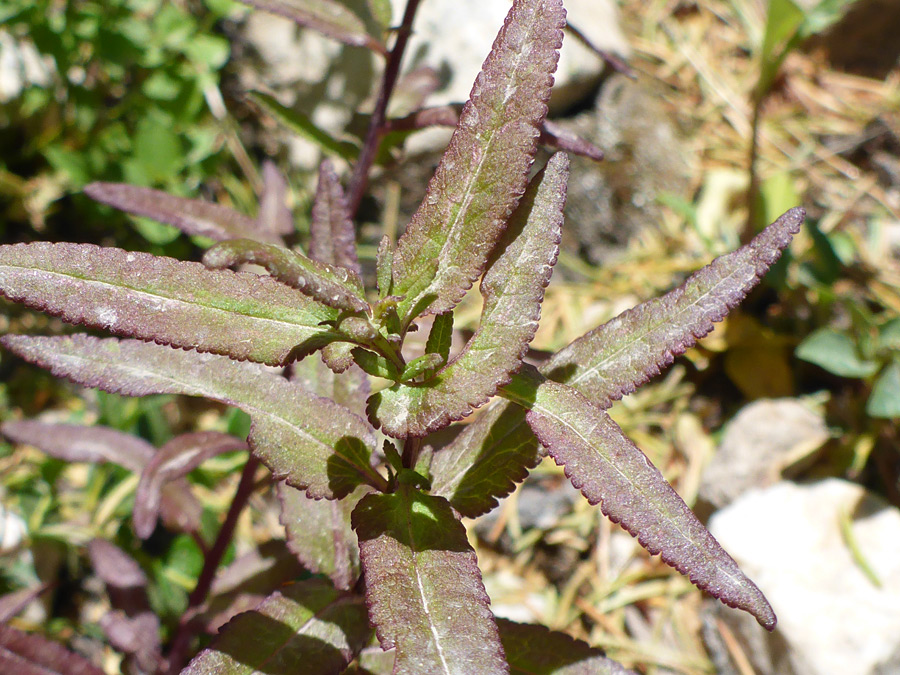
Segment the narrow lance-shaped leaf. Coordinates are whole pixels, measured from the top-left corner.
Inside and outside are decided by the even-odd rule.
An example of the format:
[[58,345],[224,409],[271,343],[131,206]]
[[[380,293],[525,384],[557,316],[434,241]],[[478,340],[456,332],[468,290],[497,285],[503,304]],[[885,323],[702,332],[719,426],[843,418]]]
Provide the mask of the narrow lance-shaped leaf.
[[0,625],[6,624],[13,618],[22,611],[35,599],[51,587],[51,583],[47,582],[20,589],[0,596]]
[[348,45],[364,47],[385,54],[386,48],[367,33],[364,22],[342,3],[335,0],[240,0],[244,4],[285,17],[304,27],[309,28]]
[[[111,462],[139,474],[157,451],[150,443],[131,434],[103,427],[88,427],[64,424],[50,424],[32,420],[10,421],[0,425],[0,432],[14,442],[32,445],[49,455],[68,462],[87,462],[92,463]],[[164,486],[160,498],[159,511],[166,525],[176,531],[195,532],[199,530],[202,507],[191,492],[187,483],[179,480]]]
[[323,579],[309,579],[288,586],[268,597],[256,610],[240,614],[226,624],[212,644],[195,658],[183,672],[187,675],[249,675],[257,673],[272,675],[294,675],[299,672],[328,675],[341,673],[365,645],[371,634],[362,598],[337,591]]
[[497,619],[501,639],[509,661],[511,675],[636,675],[621,665],[606,657],[602,651],[560,632],[550,630],[543,626],[516,623],[505,619]]
[[713,329],[713,323],[721,320],[742,300],[780,256],[802,224],[806,212],[801,207],[787,212],[745,246],[730,254],[720,257],[694,274],[682,285],[659,298],[650,300],[620,315],[576,340],[551,358],[541,370],[548,378],[569,384],[603,407],[631,392],[661,370]]
[[260,366],[215,355],[169,349],[163,346],[135,341],[102,340],[86,336],[43,338],[24,336],[4,336],[0,343],[23,358],[83,385],[131,396],[165,393],[200,396],[238,407],[250,415],[253,422],[248,440],[254,453],[271,469],[275,477],[306,491],[312,497],[340,498],[364,481],[382,488],[384,479],[371,468],[368,458],[375,447],[374,435],[366,422],[332,401],[318,397]]
[[560,153],[552,157],[545,170],[535,177],[513,215],[508,228],[498,247],[498,254],[483,278],[481,288],[484,304],[480,326],[459,355],[424,384],[397,384],[372,396],[368,407],[370,420],[393,437],[423,436],[467,415],[475,408],[484,404],[520,365],[527,348],[537,329],[541,302],[557,258],[568,174],[568,158]]
[[228,452],[248,449],[244,441],[228,434],[212,431],[204,431],[179,435],[161,447],[148,462],[142,473],[135,495],[133,522],[135,532],[139,538],[146,539],[151,536],[155,527],[165,486],[173,481],[185,476],[209,458]]
[[322,304],[338,309],[353,312],[366,311],[369,305],[362,297],[362,283],[357,274],[347,269],[316,261],[277,245],[264,244],[246,239],[239,239],[220,243],[206,251],[202,261],[208,268],[221,269],[244,263],[254,263],[262,266],[277,280],[300,291]]
[[[690,346],[711,327],[710,321],[718,320],[758,283],[760,278],[779,256],[799,227],[803,217],[803,209],[792,209],[746,246],[717,260],[694,274],[680,286],[661,298],[651,300],[623,314],[572,343],[542,366],[541,372],[550,379],[568,384],[602,406],[631,390]],[[524,422],[524,414],[499,400],[484,414],[470,424],[459,437],[435,454],[433,469],[435,477],[434,492],[448,498],[457,510],[470,518],[479,515],[496,506],[496,498],[510,493],[514,487],[512,480],[520,483],[539,460],[538,444]],[[626,330],[633,327],[638,331],[630,337]]]
[[83,191],[94,200],[133,215],[145,217],[174,226],[188,235],[205,237],[218,241],[236,238],[249,238],[274,243],[281,240],[272,231],[262,228],[251,218],[228,207],[200,200],[178,197],[159,190],[120,183],[94,182],[86,186]]
[[432,353],[437,354],[443,357],[445,361],[449,358],[449,354],[452,342],[452,337],[454,317],[452,311],[435,317],[426,342],[425,351],[426,354]]
[[309,118],[300,112],[286,107],[279,103],[273,96],[260,92],[251,92],[250,98],[291,131],[310,140],[330,155],[339,157],[350,162],[355,161],[359,153],[359,149],[351,143],[335,139],[329,134],[315,125]]
[[383,649],[396,648],[395,675],[430,673],[484,674],[509,673],[473,549],[468,544],[465,531],[446,500],[420,493],[409,485],[401,484],[394,494],[364,496],[353,512],[352,523],[358,535],[370,616]]
[[[483,270],[508,218],[525,189],[528,170],[533,160],[540,122],[544,119],[558,57],[565,14],[560,0],[516,0],[472,89],[472,93],[461,114],[460,121],[430,183],[425,198],[398,243],[393,262],[393,294],[405,296],[398,312],[405,327],[420,304],[427,302],[426,312],[442,314],[455,306]],[[437,271],[430,270],[429,261],[439,260]]]
[[357,256],[355,230],[348,214],[344,193],[337,175],[330,161],[324,159],[319,169],[317,190],[311,216],[309,252],[311,258],[321,262],[346,268],[361,276],[362,272]]
[[533,368],[528,365],[503,392],[504,396],[529,409],[526,419],[537,437],[558,464],[565,467],[565,473],[591,504],[600,504],[603,513],[629,531],[652,554],[659,553],[664,561],[689,577],[694,584],[731,606],[748,611],[767,629],[773,629],[776,619],[771,607],[761,592],[741,571],[737,565],[699,521],[658,470],[630,440],[607,414],[571,387],[546,380]]
[[[262,167],[263,189],[256,221],[258,229],[270,234],[277,240],[272,243],[282,243],[281,238],[294,232],[294,223],[292,214],[286,203],[288,188],[287,181],[272,161],[266,160]],[[243,234],[231,238],[245,238]],[[248,237],[250,238],[261,239],[258,237]]]
[[319,323],[337,319],[337,310],[312,301],[307,296],[272,279],[252,274],[206,269],[200,264],[92,245],[36,243],[0,246],[0,292],[10,299],[76,323],[130,337],[226,355],[236,359],[281,365],[290,360],[295,345],[325,345],[336,337]]

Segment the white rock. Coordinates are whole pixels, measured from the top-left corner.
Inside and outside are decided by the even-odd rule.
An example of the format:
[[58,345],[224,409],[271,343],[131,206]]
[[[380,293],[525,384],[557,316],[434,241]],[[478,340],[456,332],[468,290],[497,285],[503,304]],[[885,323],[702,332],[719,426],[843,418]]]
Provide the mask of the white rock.
[[[510,0],[426,0],[420,4],[413,26],[413,34],[407,47],[405,69],[418,65],[427,65],[449,75],[448,85],[431,96],[428,103],[434,105],[463,102],[467,99],[476,76],[510,7]],[[597,47],[624,57],[628,56],[630,49],[619,25],[616,4],[610,0],[566,0],[567,20]],[[554,92],[554,101],[565,107],[598,77],[603,68],[603,61],[571,35],[566,34],[562,48]],[[396,23],[402,15],[407,0],[391,0]]]
[[[868,675],[889,658],[900,646],[900,511],[872,496],[857,484],[830,478],[817,484],[803,486],[783,481],[767,489],[750,491],[711,518],[709,530],[764,592],[778,615],[778,627],[772,636],[755,626],[756,635],[747,635],[743,621],[737,629],[752,643],[763,644],[766,654],[754,647],[747,651],[760,673],[792,673],[818,675]],[[857,564],[842,537],[839,523],[843,513],[851,516],[853,539],[882,586],[876,586]],[[728,611],[729,618],[740,613]]]

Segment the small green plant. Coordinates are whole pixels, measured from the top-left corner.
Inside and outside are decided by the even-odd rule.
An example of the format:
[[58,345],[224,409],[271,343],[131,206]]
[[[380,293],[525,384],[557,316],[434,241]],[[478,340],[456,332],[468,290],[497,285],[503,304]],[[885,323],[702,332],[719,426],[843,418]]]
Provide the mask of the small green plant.
[[[107,638],[145,671],[178,672],[190,656],[203,604],[241,508],[252,493],[258,461],[269,467],[276,481],[290,549],[314,577],[270,593],[255,610],[238,615],[187,665],[186,673],[306,672],[485,673],[622,672],[599,651],[542,627],[495,621],[461,518],[490,512],[548,452],[585,497],[701,588],[773,629],[776,618],[767,600],[606,412],[612,402],[636,389],[711,330],[776,261],[804,219],[803,209],[793,208],[741,249],[718,259],[669,293],[634,308],[584,335],[537,368],[522,361],[538,323],[543,295],[558,255],[568,172],[567,155],[557,152],[529,182],[528,177],[546,113],[565,17],[561,0],[515,0],[420,207],[396,245],[384,237],[376,255],[377,290],[364,287],[350,214],[338,176],[327,162],[321,166],[306,251],[288,245],[292,219],[283,204],[284,181],[271,169],[258,217],[140,187],[102,182],[86,188],[92,198],[220,241],[197,263],[91,245],[36,243],[0,247],[0,292],[10,299],[78,324],[129,338],[6,336],[1,341],[8,350],[77,383],[124,395],[177,394],[206,397],[244,410],[253,422],[247,440],[251,454],[225,523],[206,554],[197,586],[167,645],[122,637],[158,628],[140,593],[116,604],[106,627]],[[243,438],[185,434],[129,467],[141,472],[133,520],[138,537],[147,537],[175,499],[189,493],[179,481],[205,457],[242,447]],[[91,448],[121,464],[126,440],[19,421],[4,426],[4,434],[62,457],[67,440],[93,438]],[[110,590],[147,586],[139,566],[122,551],[95,543],[91,558]],[[451,353],[454,308],[480,276],[484,303],[480,326],[459,353]],[[387,98],[383,96],[356,164],[352,194],[374,157]],[[450,442],[436,447],[429,435],[488,406]],[[406,337],[433,314],[424,352],[411,354]],[[290,3],[302,21],[348,40],[323,17],[302,16],[306,3]],[[5,628],[4,645],[27,644],[29,638]],[[373,629],[387,658],[365,651]],[[247,263],[263,266],[269,275],[226,269]],[[400,35],[408,32],[416,2],[411,1]],[[287,4],[257,0],[252,5],[286,8]],[[166,516],[167,527],[192,530]],[[291,365],[289,377],[271,368]]]

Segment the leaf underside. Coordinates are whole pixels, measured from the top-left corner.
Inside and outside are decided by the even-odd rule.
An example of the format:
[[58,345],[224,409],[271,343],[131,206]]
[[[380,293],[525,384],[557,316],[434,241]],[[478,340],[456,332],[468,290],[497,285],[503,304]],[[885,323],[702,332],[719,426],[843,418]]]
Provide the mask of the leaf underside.
[[234,238],[249,238],[272,243],[280,242],[280,238],[272,231],[261,227],[251,218],[228,207],[200,200],[178,197],[159,190],[120,183],[94,182],[86,186],[83,191],[94,200],[130,214],[149,218],[175,227],[188,235],[205,237],[218,241],[222,241]]
[[104,675],[104,671],[92,664],[83,657],[71,651],[54,641],[37,634],[25,633],[0,623],[0,672],[22,675]]
[[[483,270],[508,218],[524,191],[536,146],[539,126],[546,115],[565,20],[561,0],[519,0],[514,3],[472,89],[472,93],[461,114],[460,121],[430,183],[424,199],[398,243],[393,262],[393,294],[404,296],[397,311],[404,326],[408,325],[416,308],[427,300],[426,312],[441,314],[453,309]],[[436,259],[441,263],[436,269],[429,264]]]
[[424,494],[402,483],[397,492],[390,494],[370,494],[363,498],[353,512],[352,521],[358,536],[370,616],[383,649],[396,648],[395,675],[428,673],[491,674],[509,672],[473,550],[469,545],[464,528],[445,499]]
[[359,596],[351,596],[333,589],[324,579],[308,579],[284,587],[281,591],[271,594],[256,610],[240,614],[226,624],[212,644],[197,655],[183,672],[187,675],[247,675],[261,673],[272,675],[295,675],[299,671],[327,675],[341,673],[367,642],[371,634],[363,601]]
[[484,306],[479,327],[458,356],[422,385],[399,383],[372,396],[368,407],[370,420],[392,437],[423,436],[467,415],[475,408],[484,404],[520,365],[538,326],[541,302],[558,255],[568,172],[568,160],[563,153],[552,157],[545,170],[535,177],[512,216],[507,231],[498,246],[499,253],[484,276],[481,286]]
[[319,323],[337,319],[337,310],[318,304],[296,290],[271,279],[252,274],[210,270],[197,263],[91,245],[36,243],[0,246],[0,292],[8,298],[74,323],[131,337],[278,366],[290,361],[295,345],[323,345],[334,338]]
[[767,600],[694,515],[659,471],[622,431],[608,415],[571,387],[546,380],[533,368],[527,366],[504,393],[529,410],[526,420],[537,437],[557,463],[565,467],[565,473],[591,504],[600,504],[602,512],[630,533],[652,554],[660,553],[663,561],[689,577],[691,582],[729,605],[750,612],[769,631],[775,626],[775,616]]
[[375,447],[375,437],[368,424],[345,408],[327,399],[318,397],[257,364],[233,361],[218,355],[170,349],[164,346],[132,340],[100,339],[79,335],[68,337],[37,337],[8,335],[0,339],[3,345],[26,360],[85,386],[131,396],[166,393],[200,396],[238,407],[250,415],[253,422],[248,440],[253,451],[272,471],[274,476],[316,498],[338,498],[348,494],[357,486],[368,479],[381,480],[370,466],[369,458]]
[[[658,299],[654,299],[627,311],[575,341],[552,357],[540,370],[546,377],[571,386],[595,403],[605,407],[613,400],[634,389],[700,338],[751,290],[788,244],[792,234],[797,232],[804,216],[803,209],[791,209],[742,249],[719,258],[689,277],[684,284]],[[513,480],[519,483],[538,462],[540,454],[537,442],[524,423],[524,416],[506,401],[495,401],[487,411],[469,424],[460,436],[434,455],[435,493],[447,497],[459,512],[472,518],[496,506],[496,499],[509,494],[514,488]],[[441,478],[442,467],[451,467],[450,477]],[[633,337],[625,329],[636,330]]]

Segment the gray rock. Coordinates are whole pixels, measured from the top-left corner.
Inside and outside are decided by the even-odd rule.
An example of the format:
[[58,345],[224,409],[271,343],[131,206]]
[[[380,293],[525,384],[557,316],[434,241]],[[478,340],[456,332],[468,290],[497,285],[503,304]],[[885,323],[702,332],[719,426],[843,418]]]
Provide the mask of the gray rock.
[[765,487],[778,481],[784,469],[820,447],[831,436],[822,415],[796,399],[787,398],[756,401],[745,406],[728,425],[716,453],[704,472],[699,492],[700,498],[716,508],[723,507],[751,488]]
[[[715,610],[744,644],[744,651],[759,673],[785,675],[866,675],[885,672],[900,648],[900,511],[866,492],[860,485],[841,480],[829,479],[809,486],[783,482],[762,490],[752,490],[712,517],[709,526],[712,533],[765,593],[779,618],[775,633],[769,635],[745,614],[717,606]],[[877,578],[880,586],[867,576],[842,536],[840,522],[845,517],[851,518],[852,537],[862,558]]]

